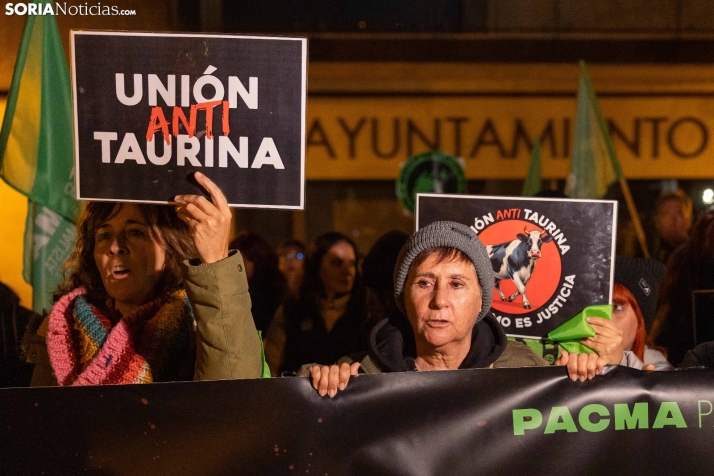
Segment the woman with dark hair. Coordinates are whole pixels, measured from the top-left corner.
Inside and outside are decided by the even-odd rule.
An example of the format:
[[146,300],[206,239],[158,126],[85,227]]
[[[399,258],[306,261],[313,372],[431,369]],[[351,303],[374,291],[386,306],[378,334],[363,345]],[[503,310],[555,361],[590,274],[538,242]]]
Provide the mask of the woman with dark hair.
[[714,289],[714,210],[709,210],[703,214],[695,225],[688,241],[674,252],[668,261],[667,268],[659,297],[657,314],[649,338],[652,343],[667,350],[669,361],[678,366],[682,361],[686,352],[695,347],[692,300],[692,292],[696,290]]
[[211,201],[196,195],[175,196],[176,208],[145,204],[89,202],[79,218],[76,248],[67,265],[71,273],[55,294],[56,304],[39,329],[32,351],[37,354],[32,386],[121,384],[163,381],[258,378],[262,371],[260,341],[251,317],[247,283],[240,253],[228,249],[231,214],[221,190],[203,174],[195,173],[196,181],[210,193]]
[[252,306],[252,314],[257,329],[264,333],[268,328],[285,294],[287,285],[284,277],[278,267],[278,257],[264,238],[254,233],[243,231],[230,244],[230,248],[239,250],[244,260]]
[[264,340],[266,359],[274,375],[295,371],[303,364],[310,362],[321,363],[332,363],[343,355],[365,350],[367,345],[365,326],[365,299],[357,265],[357,250],[355,244],[346,236],[337,232],[328,232],[316,238],[306,261],[304,278],[298,299],[288,299],[277,312]]

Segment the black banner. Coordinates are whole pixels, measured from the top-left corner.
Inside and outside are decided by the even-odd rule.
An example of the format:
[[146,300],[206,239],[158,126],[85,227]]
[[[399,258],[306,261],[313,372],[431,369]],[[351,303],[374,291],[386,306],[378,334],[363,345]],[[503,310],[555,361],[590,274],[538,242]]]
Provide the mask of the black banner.
[[185,178],[199,170],[220,186],[231,205],[278,208],[303,208],[307,48],[307,39],[216,35],[72,31],[72,71],[75,107],[75,143],[77,162],[77,193],[79,199],[167,202],[176,194],[197,192]]
[[540,339],[590,305],[609,304],[611,298],[617,202],[600,200],[552,199],[515,197],[496,197],[417,194],[417,227],[421,228],[435,221],[446,220],[455,221],[469,226],[487,247],[497,285],[493,295],[492,311],[508,335]]
[[423,475],[602,474],[711,474],[714,462],[714,370],[693,370],[674,372],[643,372],[623,367],[609,367],[604,374],[584,383],[569,381],[563,368],[539,368],[464,370],[445,372],[419,372],[358,376],[333,399],[319,397],[306,378],[205,382],[70,388],[24,388],[0,390],[0,473],[15,475],[199,475],[252,474],[330,476],[345,474]]

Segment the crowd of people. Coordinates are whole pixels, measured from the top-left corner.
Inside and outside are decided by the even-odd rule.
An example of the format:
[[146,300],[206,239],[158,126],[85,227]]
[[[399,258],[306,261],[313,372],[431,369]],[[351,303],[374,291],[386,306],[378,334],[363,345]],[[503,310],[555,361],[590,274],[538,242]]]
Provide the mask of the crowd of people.
[[[285,241],[275,252],[262,236],[243,231],[230,243],[231,213],[220,189],[199,172],[195,178],[210,193],[210,199],[197,195],[176,196],[174,206],[91,202],[86,205],[79,220],[77,246],[67,265],[68,274],[56,293],[54,307],[27,341],[25,351],[34,365],[31,385],[86,385],[245,378],[265,376],[309,376],[319,394],[333,396],[346,387],[352,375],[371,373],[548,365],[526,345],[509,339],[490,310],[494,284],[492,269],[485,247],[468,227],[454,222],[435,222],[410,235],[394,230],[381,237],[363,258],[352,239],[335,231],[319,235],[308,247],[296,240]],[[689,235],[680,215],[687,215],[686,202],[677,217],[661,219],[662,243],[671,246],[666,266],[655,260],[620,258],[616,259],[612,319],[589,318],[596,335],[581,342],[596,352],[570,355],[564,350],[555,364],[564,366],[570,379],[584,381],[601,373],[606,365],[622,365],[645,370],[671,370],[679,366],[708,366],[711,344],[696,348],[696,321],[692,316],[692,290],[714,289],[709,262],[714,260],[714,211],[704,212]],[[677,193],[658,202],[663,215],[675,215],[668,202],[683,202]],[[676,245],[667,233],[668,227],[686,235]]]

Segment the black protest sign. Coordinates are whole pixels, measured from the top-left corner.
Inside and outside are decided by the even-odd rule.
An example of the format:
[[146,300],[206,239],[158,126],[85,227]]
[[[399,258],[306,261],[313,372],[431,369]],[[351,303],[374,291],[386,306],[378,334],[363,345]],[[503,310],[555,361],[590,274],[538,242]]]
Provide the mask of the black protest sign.
[[167,203],[177,194],[198,193],[187,179],[196,171],[202,172],[221,188],[232,206],[303,209],[304,179],[307,39],[217,35],[73,31],[71,37],[75,124],[75,149],[77,172],[77,195],[78,199]]
[[419,194],[417,198],[417,227],[421,228],[433,222],[445,220],[458,222],[469,226],[487,248],[493,269],[496,286],[493,297],[492,311],[508,335],[540,339],[590,305],[607,304],[611,301],[617,203],[613,201],[495,197]]
[[334,398],[320,397],[305,378],[52,388],[0,389],[0,461],[2,474],[23,475],[213,475],[251,474],[324,476],[353,475],[493,475],[710,474],[714,463],[714,370],[692,370],[676,372],[644,372],[623,367],[608,367],[603,375],[582,383],[570,381],[563,367],[464,370],[440,372],[410,372],[352,377],[347,388]]

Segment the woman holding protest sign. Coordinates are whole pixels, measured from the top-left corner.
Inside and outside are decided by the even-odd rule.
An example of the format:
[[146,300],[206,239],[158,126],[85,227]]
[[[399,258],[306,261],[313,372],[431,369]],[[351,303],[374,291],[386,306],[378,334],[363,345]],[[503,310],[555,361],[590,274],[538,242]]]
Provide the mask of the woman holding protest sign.
[[260,341],[251,316],[247,282],[240,253],[228,249],[231,214],[222,191],[203,174],[197,172],[194,179],[210,194],[211,200],[197,195],[175,196],[176,208],[144,204],[88,202],[79,220],[76,248],[68,264],[71,273],[55,294],[56,303],[38,332],[35,354],[43,354],[42,343],[46,339],[46,359],[37,356],[32,386],[142,383],[165,381],[255,378],[262,376]]

